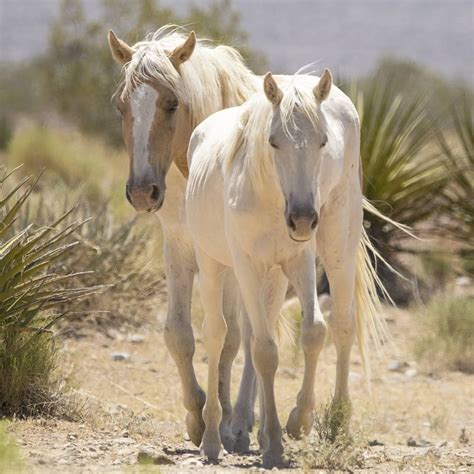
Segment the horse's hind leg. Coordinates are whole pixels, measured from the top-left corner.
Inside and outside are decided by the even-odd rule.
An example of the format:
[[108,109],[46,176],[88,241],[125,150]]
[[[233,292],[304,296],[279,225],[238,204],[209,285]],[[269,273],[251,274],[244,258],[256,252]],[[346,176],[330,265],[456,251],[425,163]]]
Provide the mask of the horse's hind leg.
[[315,397],[314,392],[315,376],[318,359],[324,343],[326,332],[326,324],[319,308],[316,291],[315,262],[313,251],[307,251],[298,258],[285,265],[284,270],[294,287],[302,306],[303,316],[301,331],[301,341],[305,360],[304,376],[302,386],[298,394],[296,407],[291,412],[286,426],[288,434],[292,437],[298,439],[303,434],[308,434],[312,427],[314,420]]
[[193,366],[193,357],[195,349],[195,345],[192,327],[190,310],[192,293],[192,288],[195,270],[194,256],[192,250],[187,251],[183,245],[177,245],[177,241],[165,238],[164,249],[169,303],[164,335],[167,347],[177,366],[182,386],[184,406],[188,412],[186,419],[187,431],[192,442],[199,447],[204,429],[204,424],[201,412],[205,402],[205,395],[197,381]]
[[241,332],[244,355],[244,364],[239,391],[233,414],[232,423],[232,430],[235,437],[235,441],[234,450],[241,453],[248,452],[250,447],[250,441],[249,432],[251,432],[255,421],[254,414],[254,408],[257,391],[256,384],[256,377],[251,354],[251,341],[252,333],[250,323],[244,306],[242,303],[241,314]]
[[227,326],[227,332],[223,349],[220,357],[219,368],[219,397],[222,408],[222,420],[220,426],[220,434],[222,443],[227,451],[230,452],[234,450],[235,437],[231,426],[232,420],[232,409],[230,389],[231,389],[231,374],[233,362],[238,352],[240,344],[240,335],[239,318],[241,306],[240,295],[238,288],[238,284],[233,274],[229,271],[225,279],[223,302],[223,310],[225,319]]
[[221,448],[221,442],[219,428],[222,418],[222,409],[219,398],[219,364],[226,336],[227,328],[222,309],[223,292],[225,272],[226,268],[206,255],[196,248],[196,256],[199,266],[199,277],[201,301],[204,310],[203,335],[203,340],[208,359],[208,369],[207,398],[203,410],[203,416],[205,427],[200,451],[211,461],[217,461]]

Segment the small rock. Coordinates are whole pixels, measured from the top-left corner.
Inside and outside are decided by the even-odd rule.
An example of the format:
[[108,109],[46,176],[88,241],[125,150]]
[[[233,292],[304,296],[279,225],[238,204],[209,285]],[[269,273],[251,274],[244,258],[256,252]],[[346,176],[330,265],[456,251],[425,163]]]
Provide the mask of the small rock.
[[465,276],[461,276],[456,279],[456,285],[460,287],[466,287],[470,285],[471,281],[469,277]]
[[132,343],[140,343],[144,342],[145,338],[143,335],[137,334],[133,334],[135,335],[130,335],[127,340]]
[[412,447],[424,447],[431,446],[434,444],[426,440],[421,439],[418,441],[414,438],[413,437],[409,437],[409,438],[407,441],[407,446]]
[[357,382],[361,380],[362,378],[362,376],[358,373],[351,371],[349,373],[349,380],[352,382]]
[[413,368],[412,368],[405,371],[405,376],[410,377],[415,377],[417,374],[417,370]]
[[437,446],[440,448],[447,447],[448,443],[449,442],[445,441],[441,443]]
[[380,441],[379,441],[376,439],[372,440],[369,440],[368,443],[369,446],[384,446],[384,443]]
[[130,359],[130,354],[126,352],[114,352],[111,354],[112,360],[117,361],[126,361]]
[[394,359],[390,360],[387,366],[387,370],[394,372],[401,372],[401,371],[409,366],[407,362],[402,362],[398,360]]

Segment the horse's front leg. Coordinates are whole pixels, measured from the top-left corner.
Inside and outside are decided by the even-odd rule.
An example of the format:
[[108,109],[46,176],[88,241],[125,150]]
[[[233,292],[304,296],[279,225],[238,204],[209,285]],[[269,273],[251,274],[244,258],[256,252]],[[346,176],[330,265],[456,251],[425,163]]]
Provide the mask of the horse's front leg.
[[290,281],[294,287],[301,304],[303,315],[301,331],[301,340],[304,356],[304,376],[302,386],[298,394],[296,407],[291,412],[286,426],[288,434],[292,437],[298,439],[303,433],[308,434],[312,427],[314,420],[315,397],[314,392],[315,376],[318,359],[324,343],[326,332],[326,324],[319,307],[316,291],[315,256],[313,250],[307,249],[297,258],[293,259],[284,266],[284,270]]
[[205,424],[205,429],[201,446],[201,453],[213,462],[217,461],[221,448],[221,441],[219,428],[222,417],[222,409],[219,398],[219,368],[221,353],[223,349],[227,331],[227,326],[223,313],[222,307],[225,267],[209,257],[198,249],[195,250],[199,268],[200,297],[204,311],[203,334],[203,340],[208,359],[208,371],[207,398],[203,410],[203,417]]
[[234,270],[239,283],[253,332],[252,345],[252,356],[261,389],[259,395],[262,399],[264,412],[264,424],[260,437],[263,450],[263,466],[268,469],[282,464],[283,460],[282,432],[277,412],[274,387],[275,374],[278,366],[278,349],[275,339],[275,324],[269,317],[269,313],[265,305],[265,290],[270,288],[274,282],[265,282],[265,276],[268,276],[264,269],[257,266],[253,260],[246,254],[234,247],[233,254]]
[[183,244],[179,243],[176,238],[167,238],[165,234],[164,247],[164,253],[166,265],[166,273],[168,289],[168,310],[164,334],[167,347],[177,366],[182,385],[184,406],[188,412],[186,419],[186,424],[189,437],[196,446],[200,445],[205,426],[202,417],[202,408],[205,402],[205,394],[199,385],[197,381],[193,366],[193,357],[195,350],[195,345],[190,312],[192,293],[192,288],[195,271],[194,251]]
[[[333,403],[334,426],[341,426],[347,430],[351,414],[351,405],[349,393],[349,384],[350,356],[356,333],[355,314],[355,293],[356,259],[360,238],[362,222],[362,212],[361,205],[354,199],[349,210],[344,209],[337,211],[329,207],[322,213],[317,238],[318,250],[329,282],[332,306],[330,317],[328,321],[337,354],[336,381]],[[350,223],[349,232],[347,230],[347,223],[348,219]]]

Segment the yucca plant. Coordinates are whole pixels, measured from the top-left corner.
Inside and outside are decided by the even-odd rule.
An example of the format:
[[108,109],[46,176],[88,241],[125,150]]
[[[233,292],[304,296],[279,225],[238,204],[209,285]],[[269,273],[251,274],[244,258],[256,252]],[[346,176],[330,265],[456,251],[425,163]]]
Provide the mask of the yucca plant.
[[[349,92],[357,108],[361,122],[361,155],[363,175],[363,193],[377,209],[395,221],[418,230],[430,230],[430,219],[437,214],[441,206],[440,193],[448,183],[442,157],[437,148],[433,146],[434,136],[432,121],[425,115],[425,106],[429,96],[423,93],[414,94],[399,92],[404,89],[391,78],[376,75],[359,85],[353,84]],[[364,217],[368,232],[372,240],[389,263],[397,267],[397,253],[408,249],[399,243],[408,235],[370,213],[366,213]],[[390,278],[390,273],[381,263],[380,272],[382,279]]]
[[[21,212],[30,198],[39,178],[34,182],[29,178],[25,178],[5,190],[7,180],[14,182],[14,170],[0,177],[0,413],[30,413],[50,405],[50,393],[56,353],[54,326],[57,321],[66,316],[75,302],[99,290],[99,287],[76,287],[70,283],[85,274],[74,272],[59,273],[51,270],[54,264],[70,253],[78,243],[71,237],[85,222],[76,220],[66,223],[77,210],[73,207],[47,226],[37,226],[33,223],[21,228],[17,225]],[[69,308],[57,312],[56,308]]]
[[451,105],[450,116],[452,122],[451,139],[447,138],[446,132],[438,131],[437,138],[445,159],[446,174],[450,177],[449,185],[444,188],[443,196],[445,200],[446,219],[443,223],[443,227],[448,230],[451,237],[462,244],[462,255],[466,260],[466,268],[470,273],[474,273],[474,143],[474,131],[473,114],[474,102],[472,96],[466,94],[461,102]]

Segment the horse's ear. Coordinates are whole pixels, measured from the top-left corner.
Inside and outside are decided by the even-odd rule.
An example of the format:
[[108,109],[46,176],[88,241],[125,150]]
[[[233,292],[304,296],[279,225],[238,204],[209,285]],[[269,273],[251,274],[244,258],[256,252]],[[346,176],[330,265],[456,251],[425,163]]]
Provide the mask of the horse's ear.
[[191,31],[185,41],[174,49],[169,58],[177,70],[179,66],[190,58],[195,48],[196,44],[196,35],[194,31]]
[[329,69],[326,68],[323,73],[318,84],[314,89],[314,94],[318,102],[324,101],[329,95],[333,81],[332,75]]
[[275,106],[279,105],[283,97],[283,93],[282,92],[275,81],[270,71],[264,76],[264,91],[266,96],[271,103]]
[[108,34],[108,41],[109,45],[112,55],[116,62],[122,65],[126,64],[131,60],[134,50],[125,42],[117,37],[111,29]]

